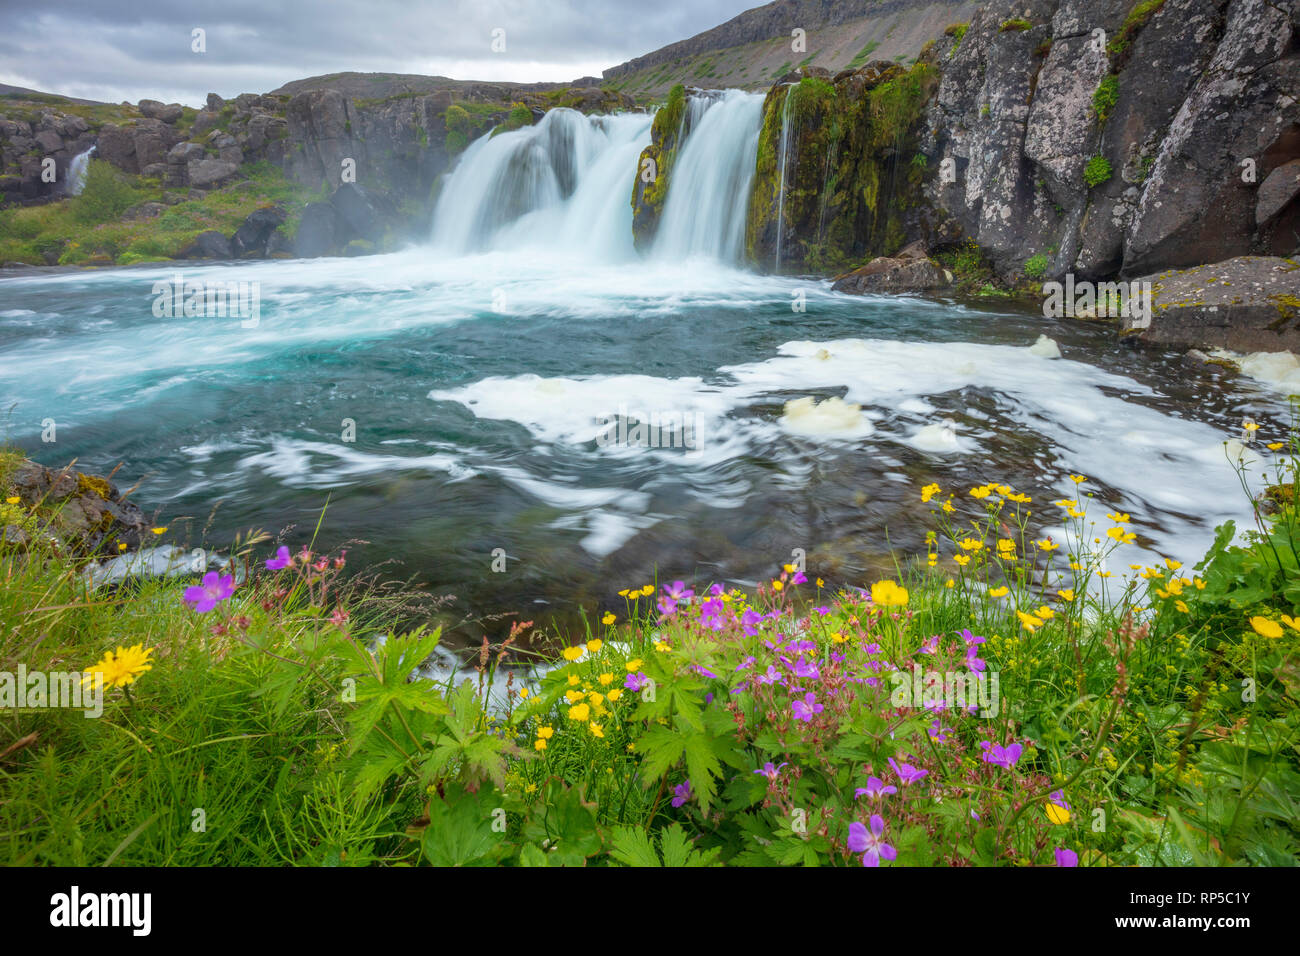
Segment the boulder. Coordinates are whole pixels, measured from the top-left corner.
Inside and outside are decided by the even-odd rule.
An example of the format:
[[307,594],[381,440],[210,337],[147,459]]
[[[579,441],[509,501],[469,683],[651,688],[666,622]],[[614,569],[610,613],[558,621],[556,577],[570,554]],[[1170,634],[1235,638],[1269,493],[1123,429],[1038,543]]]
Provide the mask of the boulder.
[[238,166],[234,163],[216,159],[201,159],[188,162],[188,176],[190,185],[197,188],[206,188],[215,186],[235,176],[238,171]]
[[949,288],[953,283],[953,275],[936,262],[928,258],[919,243],[913,243],[892,257],[878,257],[866,265],[836,278],[831,290],[851,294],[893,294],[923,292]]
[[122,218],[133,221],[155,219],[166,211],[167,207],[164,203],[149,201],[131,207],[124,212]]
[[334,206],[327,202],[309,203],[304,209],[298,226],[294,243],[294,255],[300,258],[308,258],[332,254],[337,249],[339,229],[338,214]]
[[35,139],[36,143],[46,155],[56,152],[64,147],[62,139],[58,133],[51,129],[40,132],[36,134]]
[[1140,316],[1121,319],[1121,333],[1130,339],[1146,344],[1206,349],[1215,347],[1244,352],[1300,351],[1300,263],[1285,258],[1245,256],[1183,270],[1162,272],[1137,281],[1151,283],[1151,314],[1149,327]]
[[209,230],[198,235],[193,242],[184,248],[177,254],[177,258],[190,259],[233,259],[233,250],[231,242],[225,235],[215,230]]
[[267,207],[256,210],[247,217],[231,238],[232,254],[237,258],[261,257],[267,254],[267,245],[270,238],[286,218],[284,211],[276,207]]
[[225,99],[214,93],[208,93],[206,100],[206,109],[211,112],[215,113],[220,111],[225,105]]
[[1294,159],[1280,166],[1271,172],[1261,184],[1257,194],[1255,212],[1256,225],[1262,225],[1272,219],[1288,205],[1300,192],[1300,159]]

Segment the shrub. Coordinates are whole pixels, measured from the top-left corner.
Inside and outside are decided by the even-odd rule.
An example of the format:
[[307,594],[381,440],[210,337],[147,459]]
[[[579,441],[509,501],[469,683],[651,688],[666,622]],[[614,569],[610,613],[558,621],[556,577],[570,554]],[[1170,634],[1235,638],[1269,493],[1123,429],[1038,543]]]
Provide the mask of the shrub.
[[1094,112],[1101,123],[1105,123],[1118,100],[1119,86],[1118,77],[1112,74],[1106,76],[1099,84],[1092,98],[1092,105]]
[[72,200],[73,216],[77,221],[86,224],[104,223],[116,220],[140,198],[137,191],[122,173],[106,160],[90,159],[84,188],[81,194]]
[[1023,272],[1026,278],[1033,279],[1040,279],[1044,275],[1049,264],[1049,259],[1045,254],[1040,253],[1031,257],[1024,263]]
[[1093,188],[1109,180],[1112,175],[1112,168],[1110,163],[1105,157],[1098,155],[1089,160],[1084,171],[1084,180],[1089,188]]

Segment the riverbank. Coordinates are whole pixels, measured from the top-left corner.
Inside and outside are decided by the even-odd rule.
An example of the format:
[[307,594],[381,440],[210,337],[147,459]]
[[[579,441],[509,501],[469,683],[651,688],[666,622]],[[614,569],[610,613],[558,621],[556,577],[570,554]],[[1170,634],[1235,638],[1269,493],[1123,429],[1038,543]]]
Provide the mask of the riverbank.
[[[1068,499],[999,484],[911,489],[934,534],[918,552],[896,552],[894,574],[830,590],[812,565],[778,567],[754,589],[709,582],[612,581],[623,609],[591,618],[540,671],[524,668],[517,641],[531,624],[489,644],[459,678],[409,679],[434,652],[439,636],[419,628],[394,634],[392,612],[372,590],[339,588],[345,556],[274,547],[255,537],[232,543],[225,567],[183,581],[139,580],[111,590],[90,590],[70,553],[0,544],[0,625],[6,638],[0,693],[19,694],[9,674],[27,674],[22,703],[5,698],[0,745],[4,861],[30,865],[367,865],[396,863],[554,865],[1284,865],[1294,860],[1297,821],[1288,808],[1300,790],[1292,749],[1300,731],[1294,661],[1300,650],[1300,577],[1286,544],[1300,529],[1292,507],[1258,515],[1264,534],[1235,547],[1228,527],[1195,570],[1170,559],[1128,569],[1129,522],[1079,474]],[[102,674],[103,691],[54,708],[54,673]],[[1296,479],[1296,439],[1264,433],[1274,484]],[[1040,512],[1064,513],[1069,535],[1041,539],[1031,531]],[[7,487],[4,507],[33,510]]]

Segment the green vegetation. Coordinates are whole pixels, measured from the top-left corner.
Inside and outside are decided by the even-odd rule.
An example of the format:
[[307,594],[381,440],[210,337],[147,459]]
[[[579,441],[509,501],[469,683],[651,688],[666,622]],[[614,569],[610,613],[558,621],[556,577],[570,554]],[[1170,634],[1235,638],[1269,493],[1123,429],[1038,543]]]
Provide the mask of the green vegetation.
[[856,68],[861,66],[868,62],[874,52],[880,45],[879,41],[870,41],[861,49],[849,63],[849,68]]
[[[101,717],[68,708],[0,709],[0,857],[7,865],[786,865],[1291,866],[1300,850],[1300,777],[1294,760],[1300,737],[1300,517],[1293,505],[1300,447],[1295,434],[1268,445],[1272,488],[1241,541],[1229,522],[1194,569],[1166,557],[1121,573],[1137,532],[1078,474],[1073,498],[1032,497],[996,481],[946,493],[932,481],[913,492],[931,514],[923,554],[896,554],[894,578],[830,583],[789,564],[751,590],[610,582],[623,604],[576,634],[534,642],[560,651],[542,676],[513,669],[528,623],[484,647],[459,677],[434,681],[411,675],[437,648],[438,632],[391,622],[414,611],[407,596],[344,580],[334,556],[280,550],[256,532],[233,543],[225,571],[187,582],[145,581],[92,592],[67,551],[0,544],[0,671],[84,671],[105,681]],[[0,457],[0,493],[5,520],[46,521],[57,503],[22,499],[6,480],[18,456]],[[868,821],[888,850],[864,838]],[[1059,541],[1041,532],[1066,525]]]
[[491,135],[495,136],[501,133],[512,131],[532,125],[533,115],[529,107],[524,104],[516,102],[511,108],[504,121],[493,128]]
[[1151,18],[1164,6],[1165,0],[1143,0],[1133,7],[1119,30],[1107,45],[1108,52],[1112,57],[1123,58],[1127,53],[1134,39]]
[[159,217],[149,220],[123,220],[120,216],[135,204],[163,201],[163,190],[158,181],[123,174],[106,162],[92,159],[88,167],[86,187],[80,196],[48,204],[0,210],[0,260],[45,264],[50,257],[62,265],[122,265],[173,258],[201,233],[213,229],[230,234],[256,209],[273,204],[283,206],[293,221],[308,201],[325,198],[326,190],[312,190],[288,180],[277,167],[265,162],[246,165],[242,171],[248,178],[202,197],[170,205]]
[[1109,180],[1112,175],[1112,168],[1109,160],[1099,155],[1091,158],[1086,165],[1084,172],[1084,180],[1089,188],[1093,188]]
[[1032,23],[1024,18],[1012,18],[1003,22],[999,28],[999,32],[1021,32],[1032,28]]
[[1039,253],[1026,260],[1023,267],[1023,273],[1026,278],[1034,280],[1041,279],[1046,272],[1049,262],[1048,258],[1044,253]]
[[1119,78],[1112,73],[1103,78],[1093,95],[1092,102],[1092,107],[1099,121],[1104,124],[1117,103],[1119,94]]

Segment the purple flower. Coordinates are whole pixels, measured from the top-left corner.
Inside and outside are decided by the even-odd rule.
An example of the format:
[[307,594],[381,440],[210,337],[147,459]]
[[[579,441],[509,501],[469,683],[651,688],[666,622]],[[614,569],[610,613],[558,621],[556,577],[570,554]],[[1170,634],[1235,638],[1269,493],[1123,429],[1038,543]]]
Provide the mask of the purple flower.
[[674,787],[674,796],[671,803],[674,808],[679,808],[693,797],[691,782],[688,780],[684,783]]
[[768,685],[782,682],[783,678],[782,672],[769,665],[765,673],[759,675],[757,679],[759,683]]
[[904,784],[910,784],[919,780],[928,775],[928,771],[919,769],[907,763],[899,764],[895,762],[894,758],[890,757],[887,761]]
[[816,680],[820,678],[820,671],[816,664],[811,662],[806,662],[801,658],[794,663],[794,672],[797,677],[807,679]]
[[680,580],[664,587],[665,596],[674,601],[674,602],[689,599],[694,596],[694,590],[686,588],[684,583]]
[[713,596],[719,596],[723,594],[725,590],[724,586],[720,583],[714,583],[709,589],[708,593]]
[[967,629],[963,629],[960,634],[963,641],[969,645],[975,645],[984,643],[986,639],[981,636],[977,636]]
[[985,670],[986,664],[984,660],[978,657],[978,645],[974,644],[970,644],[967,648],[966,657],[966,664],[970,671],[977,672],[981,672]]
[[805,575],[802,571],[796,571],[790,582],[795,585],[806,583],[807,579]]
[[751,655],[745,658],[735,670],[738,672],[747,669],[755,664],[755,658]]
[[1077,867],[1078,863],[1078,856],[1076,852],[1065,848],[1054,848],[1054,854],[1057,867]]
[[664,617],[669,617],[674,615],[677,609],[677,605],[675,601],[666,596],[661,596],[658,600],[657,605],[660,612]]
[[937,653],[940,635],[934,635],[924,641],[919,649],[919,653],[932,654]]
[[708,670],[702,666],[698,665],[691,665],[689,669],[701,675],[711,679],[717,679],[717,675]]
[[855,798],[866,795],[873,799],[881,799],[885,795],[897,793],[897,788],[891,785],[887,785],[879,778],[871,775],[868,779],[866,788],[857,788],[855,791]]
[[785,649],[792,653],[800,654],[816,650],[816,643],[808,640],[796,640],[787,644]]
[[812,609],[821,616],[826,616],[830,614],[831,610],[829,606],[819,606]]
[[628,675],[624,682],[624,687],[630,691],[635,693],[641,691],[650,681],[643,673],[637,672]]
[[1049,795],[1049,799],[1053,804],[1066,810],[1071,809],[1071,806],[1066,802],[1063,790],[1059,789]]
[[942,726],[939,719],[935,719],[928,731],[930,737],[941,743],[946,742],[948,738],[947,732],[949,729]]
[[744,629],[744,633],[748,636],[757,636],[758,632],[757,625],[763,620],[763,616],[751,609],[746,609],[743,614],[741,620]]
[[792,705],[793,714],[796,720],[810,721],[814,715],[823,711],[825,706],[816,702],[816,698],[814,692],[808,692],[802,700],[795,700]]
[[264,563],[268,570],[279,570],[287,567],[292,564],[293,559],[290,550],[287,546],[281,546],[278,550],[275,558],[269,559]]
[[219,603],[229,598],[234,590],[234,578],[230,575],[219,575],[214,570],[206,574],[199,585],[192,586],[186,589],[183,596],[185,602],[193,605],[195,610],[200,613],[205,613],[211,610]]
[[754,774],[764,776],[770,781],[775,782],[781,768],[788,765],[787,762],[774,766],[772,762],[768,760],[763,768],[753,771]]
[[1012,769],[1020,757],[1023,749],[1022,744],[1016,743],[1006,747],[986,741],[982,741],[979,746],[985,751],[982,757],[983,761],[1004,767],[1006,769]]
[[856,821],[850,824],[848,846],[851,852],[863,854],[863,865],[869,867],[879,867],[881,858],[893,861],[897,855],[896,849],[883,841],[884,821],[880,815],[874,813],[870,819],[870,829]]

